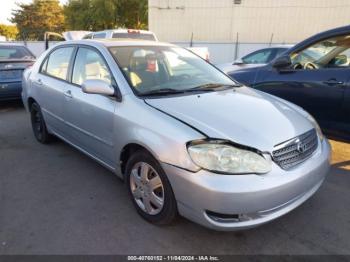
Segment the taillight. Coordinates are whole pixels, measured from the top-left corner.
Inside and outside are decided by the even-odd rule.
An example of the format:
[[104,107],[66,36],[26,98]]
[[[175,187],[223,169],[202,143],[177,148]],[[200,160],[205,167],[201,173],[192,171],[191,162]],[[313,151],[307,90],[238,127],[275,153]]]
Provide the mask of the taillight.
[[136,33],[140,34],[140,32],[141,31],[137,30],[128,29],[127,32],[130,33]]

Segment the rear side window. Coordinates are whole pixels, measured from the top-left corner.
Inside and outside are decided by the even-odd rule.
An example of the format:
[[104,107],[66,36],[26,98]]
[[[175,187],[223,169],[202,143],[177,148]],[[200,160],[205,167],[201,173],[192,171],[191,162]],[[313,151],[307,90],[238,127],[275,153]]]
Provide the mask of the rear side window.
[[271,60],[269,59],[273,51],[272,49],[262,49],[264,50],[259,50],[248,55],[242,58],[242,59],[245,64],[262,64],[267,63]]
[[91,49],[87,48],[79,48],[76,57],[73,71],[73,75],[72,82],[75,84],[80,85],[86,80],[102,80],[108,83],[108,84],[112,84],[112,77],[110,72],[104,60],[99,53]]
[[67,79],[68,70],[69,64],[74,48],[75,47],[62,47],[64,48],[59,48],[53,51],[49,56],[43,63],[41,70],[44,73],[51,76],[65,80]]
[[83,39],[92,39],[92,34],[89,34],[85,36],[84,35]]
[[105,38],[106,37],[106,33],[96,33],[98,34],[94,34],[93,37],[94,39],[98,39]]

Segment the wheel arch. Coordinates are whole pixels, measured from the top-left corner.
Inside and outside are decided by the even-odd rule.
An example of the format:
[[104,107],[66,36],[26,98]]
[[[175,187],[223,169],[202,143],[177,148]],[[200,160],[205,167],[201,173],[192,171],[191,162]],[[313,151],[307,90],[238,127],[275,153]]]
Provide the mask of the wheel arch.
[[146,152],[148,153],[154,158],[158,161],[159,161],[158,157],[156,157],[156,155],[152,150],[145,146],[140,143],[135,142],[131,142],[131,143],[126,144],[121,151],[120,155],[119,156],[120,170],[123,177],[125,176],[125,172],[126,164],[131,155],[137,151],[141,150]]
[[37,103],[35,99],[31,97],[30,96],[27,100],[28,111],[29,109],[29,112],[33,103]]

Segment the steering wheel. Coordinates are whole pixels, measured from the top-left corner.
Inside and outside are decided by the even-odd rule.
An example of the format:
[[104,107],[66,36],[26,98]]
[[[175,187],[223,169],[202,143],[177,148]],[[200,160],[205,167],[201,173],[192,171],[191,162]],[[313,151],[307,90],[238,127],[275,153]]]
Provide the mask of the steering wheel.
[[294,63],[293,69],[294,69],[298,70],[303,69],[303,65],[300,63],[296,63],[295,65]]
[[318,69],[317,65],[313,64],[315,63],[310,62],[306,62],[304,65],[304,69],[310,69],[308,70]]

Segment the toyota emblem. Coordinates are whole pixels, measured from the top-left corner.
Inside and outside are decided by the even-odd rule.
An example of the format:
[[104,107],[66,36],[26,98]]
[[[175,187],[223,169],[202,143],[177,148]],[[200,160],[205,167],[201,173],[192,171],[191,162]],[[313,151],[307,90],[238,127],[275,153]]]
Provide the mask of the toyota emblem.
[[297,145],[297,150],[301,153],[305,152],[307,149],[307,145],[301,142],[300,141]]

